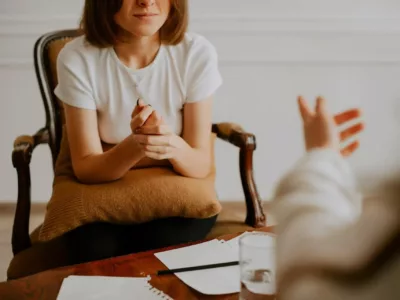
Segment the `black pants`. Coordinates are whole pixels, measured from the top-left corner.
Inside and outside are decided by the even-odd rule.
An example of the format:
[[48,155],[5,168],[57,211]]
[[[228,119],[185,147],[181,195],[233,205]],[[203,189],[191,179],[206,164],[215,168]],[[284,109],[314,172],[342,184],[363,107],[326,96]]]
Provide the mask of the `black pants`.
[[70,256],[70,263],[75,264],[102,259],[133,253],[155,249],[200,240],[205,238],[215,224],[217,216],[205,219],[192,219],[179,217],[160,219],[141,224],[128,225],[124,225],[105,223],[95,223],[84,225],[66,234]]

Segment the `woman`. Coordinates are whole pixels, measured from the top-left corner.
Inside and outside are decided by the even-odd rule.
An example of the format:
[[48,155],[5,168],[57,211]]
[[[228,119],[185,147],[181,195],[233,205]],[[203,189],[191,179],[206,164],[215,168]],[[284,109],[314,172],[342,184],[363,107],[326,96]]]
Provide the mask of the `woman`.
[[[73,168],[76,176],[83,184],[104,183],[120,179],[132,168],[169,165],[181,175],[196,178],[206,177],[210,169],[210,138],[213,95],[222,83],[216,50],[203,36],[186,32],[188,21],[188,0],[86,0],[81,25],[84,35],[68,43],[59,54],[57,65],[59,83],[54,92],[64,104],[66,122]],[[74,255],[74,262],[87,261],[204,238],[214,224],[216,217],[201,220],[177,218],[166,219],[133,226],[106,224],[92,224],[81,227],[69,234],[71,244],[82,243],[78,248],[85,251]],[[114,145],[107,151],[103,150],[102,143]],[[127,239],[127,233],[135,238]]]
[[[400,192],[398,185],[393,195],[389,195],[385,189],[385,196],[377,201],[371,200],[364,203],[355,183],[351,170],[343,157],[353,153],[359,146],[358,140],[353,141],[349,146],[341,147],[340,140],[344,141],[363,130],[363,123],[357,123],[338,134],[335,122],[326,108],[324,99],[318,97],[315,111],[309,108],[304,99],[299,97],[299,105],[304,127],[305,144],[307,153],[294,169],[281,180],[272,203],[272,210],[278,223],[277,238],[277,262],[279,299],[287,300],[340,299],[345,300],[400,299],[400,290],[398,284],[400,273],[399,239],[400,217],[400,207],[398,199]],[[357,110],[351,110],[336,116],[336,123],[343,125],[358,118],[361,113]]]

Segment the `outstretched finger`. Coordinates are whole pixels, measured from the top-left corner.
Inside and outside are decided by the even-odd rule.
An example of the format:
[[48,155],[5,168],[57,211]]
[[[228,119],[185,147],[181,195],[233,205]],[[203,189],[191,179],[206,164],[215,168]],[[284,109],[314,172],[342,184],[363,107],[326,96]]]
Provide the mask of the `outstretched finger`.
[[326,103],[325,99],[321,96],[318,96],[316,100],[315,110],[316,112],[321,114],[323,113],[327,113],[326,108]]
[[362,123],[358,123],[340,132],[340,140],[343,141],[359,133],[364,130],[364,124]]
[[298,99],[298,105],[301,117],[302,117],[303,122],[304,122],[308,121],[311,116],[313,116],[314,113],[309,106],[306,100],[301,96],[299,96]]
[[349,156],[358,149],[360,145],[358,140],[346,146],[345,148],[341,149],[341,153],[343,157],[347,157]]
[[358,109],[351,109],[346,111],[345,111],[334,116],[335,123],[338,125],[340,125],[353,119],[355,119],[361,116],[361,111]]

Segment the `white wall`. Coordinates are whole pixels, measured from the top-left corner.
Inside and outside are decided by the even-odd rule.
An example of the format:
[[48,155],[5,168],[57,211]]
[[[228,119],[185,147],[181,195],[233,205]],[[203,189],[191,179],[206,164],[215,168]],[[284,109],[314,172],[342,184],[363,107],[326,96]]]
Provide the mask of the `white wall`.
[[[232,121],[242,124],[247,130],[256,134],[258,145],[254,160],[256,180],[262,197],[268,198],[277,180],[299,157],[303,152],[300,126],[295,99],[300,92],[311,99],[320,93],[326,96],[332,109],[336,111],[359,105],[363,110],[367,128],[361,139],[362,147],[350,161],[359,176],[381,178],[394,174],[400,166],[399,148],[400,114],[400,0],[255,0],[249,1],[227,0],[192,0],[191,28],[209,37],[220,53],[220,64],[225,83],[218,94],[215,106],[215,121]],[[0,137],[2,142],[0,149],[0,201],[15,201],[17,193],[16,174],[11,163],[12,142],[17,135],[34,133],[44,123],[44,112],[32,65],[32,55],[33,43],[39,35],[47,31],[76,26],[83,0],[56,1],[52,0],[1,0],[0,6]],[[218,170],[217,187],[221,199],[243,199],[237,164],[238,160],[237,149],[219,141],[217,148]],[[52,172],[48,147],[41,147],[35,151],[32,163],[32,197],[34,201],[45,202],[50,198]],[[362,181],[363,185],[371,187],[370,182]]]

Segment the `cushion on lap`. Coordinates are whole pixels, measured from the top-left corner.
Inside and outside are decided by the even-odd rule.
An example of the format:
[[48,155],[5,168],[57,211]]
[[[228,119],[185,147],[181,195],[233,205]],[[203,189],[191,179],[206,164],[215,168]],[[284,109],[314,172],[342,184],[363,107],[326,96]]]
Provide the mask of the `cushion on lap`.
[[44,242],[56,238],[82,225],[94,222],[106,222],[124,224],[142,223],[161,218],[174,217],[199,218],[207,218],[217,215],[221,210],[221,206],[217,198],[215,187],[215,167],[214,152],[215,134],[211,134],[211,147],[212,167],[209,174],[206,178],[200,179],[185,177],[178,174],[170,167],[155,167],[130,170],[123,178],[112,182],[99,184],[83,184],[74,176],[66,131],[63,127],[63,136],[60,147],[60,151],[55,168],[55,178],[53,184],[53,193],[48,204],[44,222],[38,235],[38,242]]

